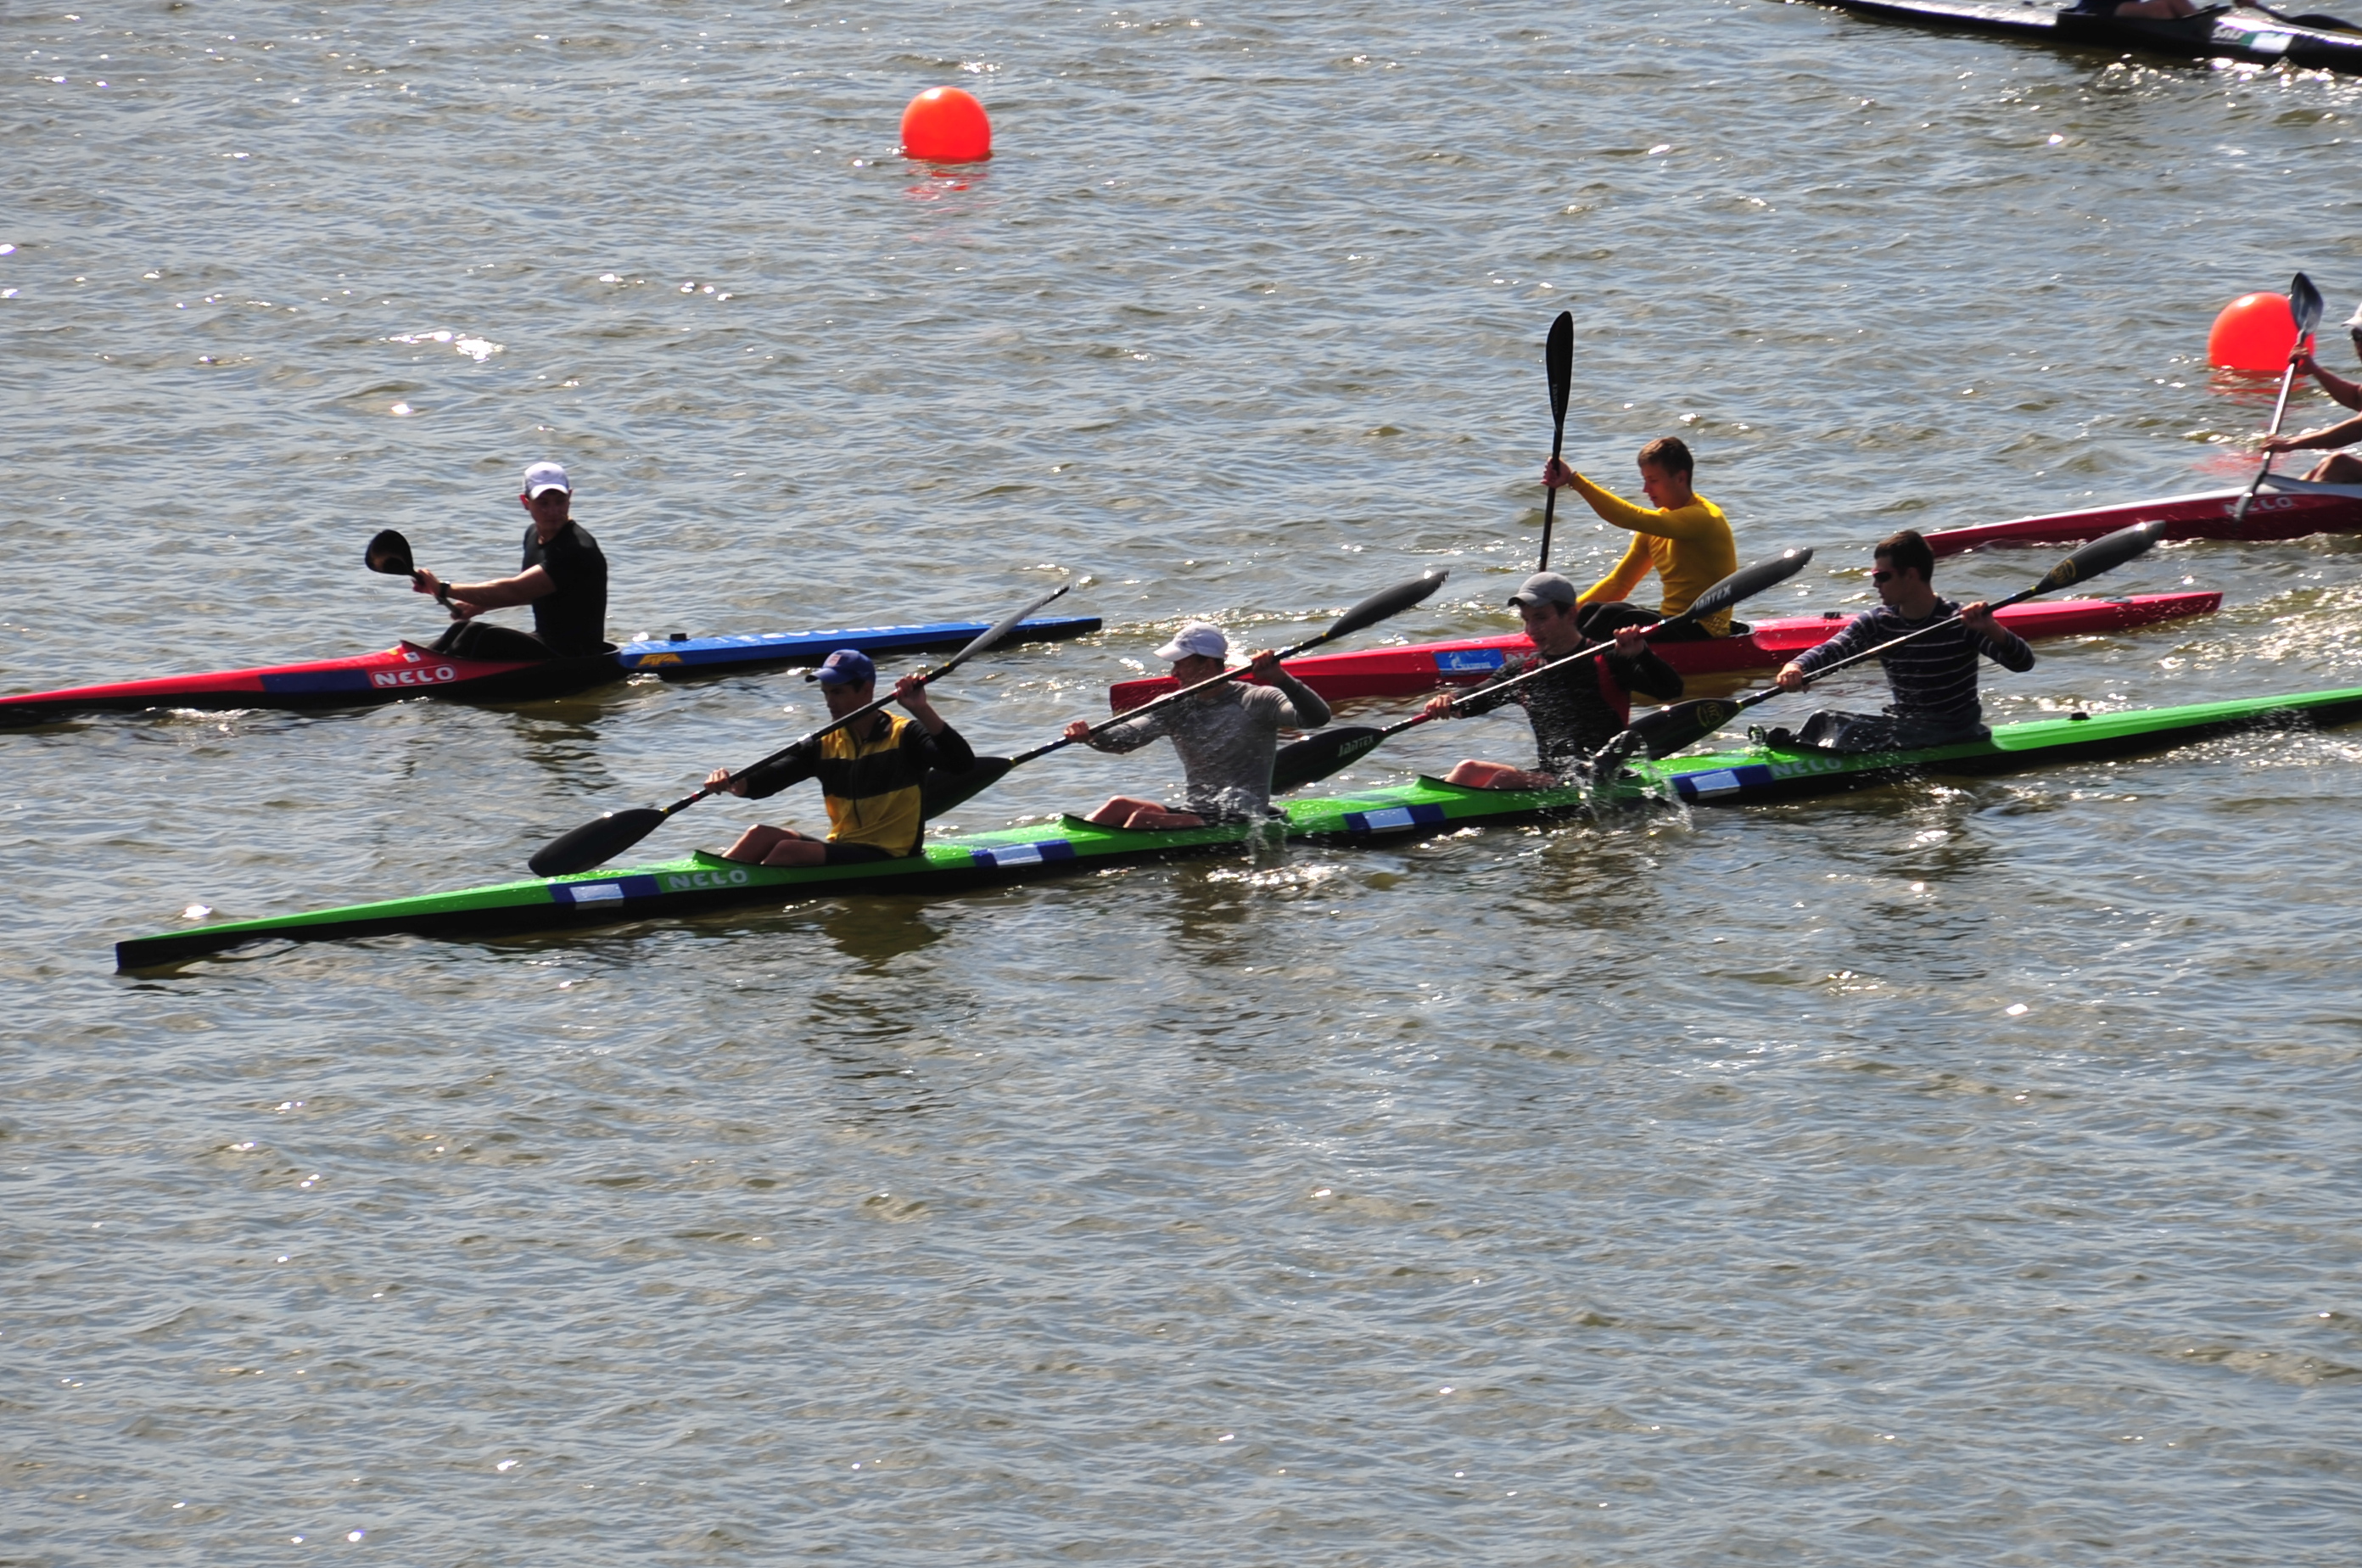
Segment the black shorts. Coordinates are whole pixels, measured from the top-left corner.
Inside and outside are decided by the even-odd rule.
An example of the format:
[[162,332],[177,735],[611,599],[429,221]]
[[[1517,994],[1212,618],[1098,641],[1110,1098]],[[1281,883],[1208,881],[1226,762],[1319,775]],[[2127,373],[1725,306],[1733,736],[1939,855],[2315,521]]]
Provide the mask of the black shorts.
[[554,649],[533,635],[481,620],[472,619],[451,624],[432,646],[434,651],[485,660],[544,661],[558,657]]
[[1812,714],[1795,734],[1794,743],[1807,747],[1851,755],[1924,748],[1986,738],[1991,731],[1981,723],[1942,723],[1889,713],[1864,714],[1822,710]]
[[824,866],[839,866],[871,863],[908,857],[897,856],[876,845],[855,843],[827,842],[824,845]]

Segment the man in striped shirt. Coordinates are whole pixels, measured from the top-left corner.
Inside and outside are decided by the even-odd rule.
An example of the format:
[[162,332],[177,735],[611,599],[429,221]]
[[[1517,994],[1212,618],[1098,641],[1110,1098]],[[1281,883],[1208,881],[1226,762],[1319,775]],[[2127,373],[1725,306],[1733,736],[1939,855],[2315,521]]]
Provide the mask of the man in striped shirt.
[[1980,737],[1986,734],[1978,696],[1978,661],[1981,655],[2015,672],[2031,669],[2036,657],[2026,642],[1998,624],[1984,602],[1961,606],[1937,594],[1931,585],[1934,554],[1920,534],[1906,529],[1875,547],[1873,577],[1882,605],[1858,616],[1838,635],[1800,656],[1779,670],[1776,682],[1785,690],[1801,690],[1814,671],[1895,639],[1937,627],[1880,657],[1894,699],[1880,715],[1824,712],[1814,713],[1794,738],[1805,744],[1844,752],[1868,752],[1931,745]]

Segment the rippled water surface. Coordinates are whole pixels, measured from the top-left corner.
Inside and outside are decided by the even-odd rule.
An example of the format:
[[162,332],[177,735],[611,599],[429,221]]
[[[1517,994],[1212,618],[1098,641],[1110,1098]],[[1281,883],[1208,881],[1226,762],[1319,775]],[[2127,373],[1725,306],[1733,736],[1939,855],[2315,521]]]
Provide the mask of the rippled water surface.
[[[8,1043],[0,1063],[0,1562],[1562,1563],[2346,1564],[2362,1515],[2358,732],[2224,741],[2169,756],[1738,811],[1151,868],[955,899],[824,902],[549,939],[261,948],[138,977],[112,972],[121,936],[513,876],[531,847],[600,810],[661,801],[809,727],[810,689],[773,675],[498,709],[116,716],[6,736]],[[351,653],[436,630],[432,608],[359,564],[381,525],[461,579],[507,569],[522,464],[560,458],[616,569],[613,632],[730,632],[1001,612],[1064,580],[1102,635],[999,656],[944,684],[944,712],[988,752],[1044,739],[1191,614],[1275,643],[1428,566],[1452,583],[1383,637],[1491,633],[1537,545],[1548,319],[1576,317],[1569,455],[1627,489],[1639,441],[1680,430],[1751,556],[1811,543],[1819,559],[1758,611],[1860,606],[1882,534],[2238,483],[2271,388],[2209,376],[2204,329],[2222,302],[2307,268],[2341,319],[2362,286],[2354,82],[1923,35],[1770,0],[1187,10],[761,7],[163,6],[7,12],[0,290],[6,414],[0,690]],[[2362,684],[2362,551],[2323,540],[2160,550],[2108,589],[2221,588],[2214,618],[2062,646],[1988,688],[1994,718]],[[1045,760],[962,810],[955,826],[1000,826],[1173,778],[1164,752]],[[900,104],[954,80],[990,106],[998,156],[941,171],[895,155]],[[1503,718],[1413,733],[1348,776],[1371,784],[1525,742]],[[1945,566],[1948,591],[2010,592],[2055,558],[2000,552]],[[1553,564],[1596,573],[1621,538],[1562,516]],[[719,844],[753,809],[701,806],[648,847]]]

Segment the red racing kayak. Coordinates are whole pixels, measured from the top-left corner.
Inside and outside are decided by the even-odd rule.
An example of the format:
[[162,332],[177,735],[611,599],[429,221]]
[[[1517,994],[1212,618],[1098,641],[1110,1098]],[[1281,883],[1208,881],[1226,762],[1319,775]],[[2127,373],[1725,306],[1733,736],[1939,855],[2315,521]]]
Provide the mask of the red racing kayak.
[[[1368,697],[1419,697],[1440,687],[1473,685],[1489,677],[1508,660],[1530,653],[1533,646],[1522,633],[1487,638],[1448,641],[1308,657],[1287,662],[1290,672],[1330,702]],[[1999,622],[2028,640],[2110,632],[2217,611],[2222,598],[2218,591],[2188,591],[2168,594],[2025,602],[1996,611]],[[1852,618],[1849,612],[1828,612],[1819,616],[1758,621],[1744,635],[1708,640],[1654,643],[1657,653],[1684,676],[1771,669],[1833,636]],[[1174,688],[1171,677],[1151,677],[1117,683],[1109,690],[1111,709],[1122,713]]]
[[2245,489],[2193,494],[2001,522],[1931,533],[1925,537],[1939,558],[1988,545],[2054,545],[2092,541],[2135,524],[2161,520],[2170,525],[2163,536],[2167,541],[2209,539],[2268,542],[2290,540],[2322,533],[2362,532],[2362,487],[2276,478],[2267,479],[2242,520],[2235,524],[2231,517]]

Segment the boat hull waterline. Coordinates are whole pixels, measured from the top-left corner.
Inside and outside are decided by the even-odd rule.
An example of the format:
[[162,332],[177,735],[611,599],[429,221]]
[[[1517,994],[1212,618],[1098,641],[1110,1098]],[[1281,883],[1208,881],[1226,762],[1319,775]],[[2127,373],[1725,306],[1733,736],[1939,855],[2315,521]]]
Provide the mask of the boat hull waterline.
[[[390,649],[346,658],[90,686],[0,698],[0,726],[46,723],[83,712],[177,709],[217,712],[252,710],[318,711],[375,705],[421,696],[474,702],[524,701],[562,696],[646,673],[674,680],[818,664],[837,647],[855,647],[875,655],[958,648],[988,628],[985,623],[949,622],[699,638],[647,639],[624,644],[610,653],[541,661],[465,659],[405,641]],[[1003,644],[1062,640],[1096,633],[1102,625],[1098,617],[1063,616],[1021,622]]]
[[[1418,696],[1440,688],[1471,686],[1489,678],[1509,660],[1531,654],[1532,644],[1522,633],[1312,656],[1288,662],[1288,670],[1327,701]],[[2121,631],[2158,622],[2214,613],[2221,603],[2219,591],[2188,591],[2120,598],[2029,602],[1997,611],[1999,622],[2028,640]],[[1852,617],[1849,612],[1828,612],[1821,615],[1758,621],[1744,634],[1727,637],[1652,644],[1659,655],[1684,676],[1769,670],[1836,635]],[[1171,677],[1145,677],[1109,687],[1111,711],[1123,713],[1175,688]]]
[[1869,18],[1953,30],[1999,34],[2034,41],[2130,51],[2197,60],[2231,59],[2362,73],[2362,37],[2226,8],[2177,19],[2123,18],[2067,11],[2047,5],[1972,0],[1816,0],[1820,4]]
[[[1101,827],[1076,818],[937,841],[909,860],[800,868],[748,867],[702,853],[655,865],[513,882],[290,915],[202,925],[117,943],[118,968],[145,970],[265,940],[342,940],[399,932],[449,939],[502,936],[684,916],[735,905],[888,893],[932,895],[1239,848],[1256,837],[1341,844],[1397,843],[1470,826],[1532,821],[1591,810],[1603,803],[1578,789],[1525,791],[1468,790],[1424,778],[1412,784],[1333,798],[1288,801],[1284,821],[1158,833]],[[1901,752],[1853,756],[1760,745],[1742,751],[1636,762],[1604,794],[1614,804],[1674,800],[1695,805],[1752,804],[1858,789],[1927,775],[1986,775],[2150,753],[2246,731],[2349,723],[2362,719],[2362,687],[2267,698],[2039,720],[1995,727],[1989,739]]]

